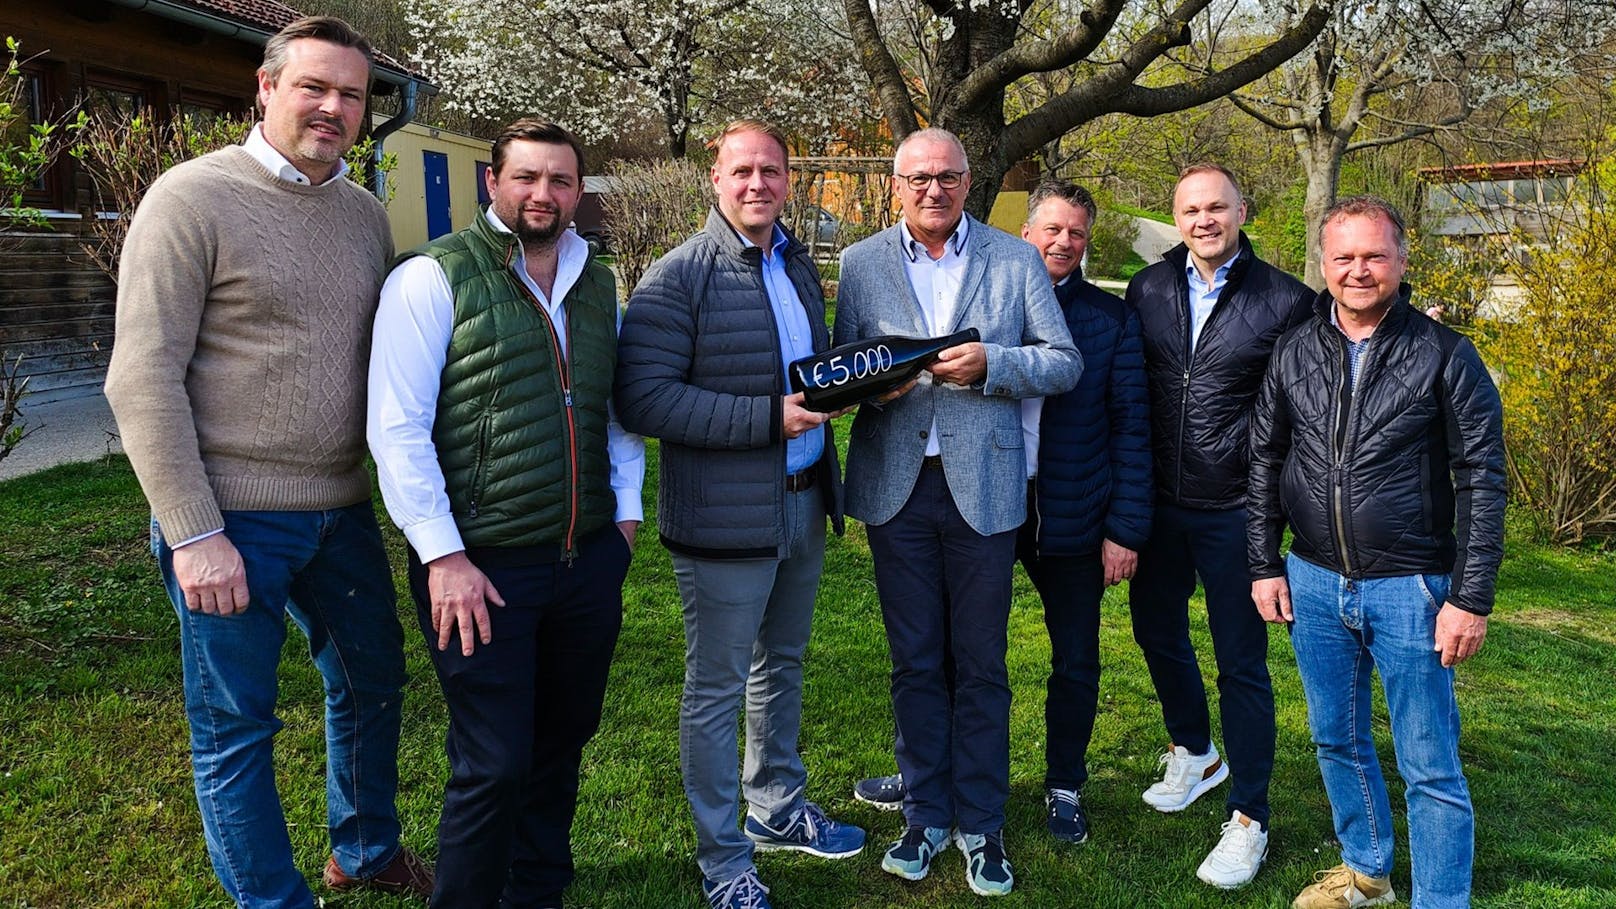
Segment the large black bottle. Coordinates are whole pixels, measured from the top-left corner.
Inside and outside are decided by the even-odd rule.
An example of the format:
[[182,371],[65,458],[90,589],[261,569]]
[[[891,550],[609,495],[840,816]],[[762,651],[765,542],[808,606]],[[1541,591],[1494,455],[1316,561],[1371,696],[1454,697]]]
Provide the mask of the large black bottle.
[[942,350],[962,344],[979,341],[981,333],[974,327],[940,338],[910,338],[893,335],[871,337],[839,346],[820,354],[789,363],[788,371],[794,390],[804,393],[806,409],[818,412],[831,412],[877,398],[900,387],[918,375],[922,369],[935,361]]

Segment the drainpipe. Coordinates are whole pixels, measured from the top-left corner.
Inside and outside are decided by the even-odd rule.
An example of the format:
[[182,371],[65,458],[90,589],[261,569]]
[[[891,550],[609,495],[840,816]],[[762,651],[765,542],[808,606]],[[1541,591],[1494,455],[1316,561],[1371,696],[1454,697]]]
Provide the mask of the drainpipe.
[[374,143],[371,162],[372,190],[375,196],[385,204],[386,200],[386,181],[387,175],[381,168],[385,138],[409,123],[416,113],[419,81],[412,79],[402,86],[402,98],[399,113],[383,123],[371,133]]

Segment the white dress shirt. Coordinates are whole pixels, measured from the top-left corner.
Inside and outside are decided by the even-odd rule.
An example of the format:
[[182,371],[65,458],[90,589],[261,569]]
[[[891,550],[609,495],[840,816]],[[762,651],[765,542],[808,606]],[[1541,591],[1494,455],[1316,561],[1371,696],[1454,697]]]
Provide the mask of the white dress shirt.
[[[441,266],[428,256],[415,256],[395,268],[384,283],[374,329],[368,386],[367,435],[387,510],[423,563],[465,549],[453,516],[432,436],[441,379],[453,326],[453,294]],[[645,464],[643,439],[622,429],[608,403],[608,454],[611,467],[610,484],[616,498],[615,521],[643,521],[641,494]],[[510,267],[549,314],[566,357],[566,296],[587,266],[588,244],[569,228],[558,241],[559,264],[552,294],[546,296],[527,272],[520,248]],[[495,229],[508,234],[509,229],[489,210],[483,214]]]
[[[905,254],[907,277],[918,301],[929,333],[934,337],[949,334],[953,325],[967,264],[967,239],[969,219],[961,216],[959,224],[945,243],[941,257],[933,259],[924,245],[913,238],[904,221],[900,221],[902,248]],[[935,418],[927,437],[925,456],[936,456],[941,453]]]
[[[1044,401],[1044,397],[1022,398],[1020,405],[1028,480],[1036,478],[1038,466],[1038,454],[1041,435],[1041,417]],[[1066,284],[1073,277],[1069,275],[1053,285],[1058,288]]]
[[[263,127],[261,123],[255,125],[243,143],[243,149],[279,179],[304,185],[311,185],[309,178],[299,170],[283,155],[271,145],[263,135]],[[345,176],[349,168],[346,161],[339,159],[337,168],[330,177],[322,185]]]

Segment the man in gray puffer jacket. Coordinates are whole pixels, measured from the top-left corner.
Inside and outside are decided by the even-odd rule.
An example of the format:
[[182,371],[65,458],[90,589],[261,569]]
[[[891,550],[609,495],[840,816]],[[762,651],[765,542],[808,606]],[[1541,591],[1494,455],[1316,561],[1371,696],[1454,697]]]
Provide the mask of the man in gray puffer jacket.
[[[715,909],[770,906],[752,860],[753,849],[801,851],[824,858],[843,858],[861,851],[864,831],[829,819],[805,796],[806,774],[796,747],[801,715],[802,664],[824,555],[826,516],[842,531],[841,481],[828,415],[804,410],[802,394],[787,394],[786,364],[829,347],[824,301],[816,268],[805,248],[777,223],[788,192],[787,144],[781,131],[759,120],[733,122],[715,141],[717,157],[711,173],[718,201],[703,230],[657,262],[634,291],[620,331],[615,400],[622,425],[661,440],[658,514],[661,538],[672,554],[686,630],[686,674],[680,713],[681,770],[696,826],[704,894]],[[743,834],[735,825],[737,791],[736,716],[744,696],[747,723],[744,791],[749,807]]]

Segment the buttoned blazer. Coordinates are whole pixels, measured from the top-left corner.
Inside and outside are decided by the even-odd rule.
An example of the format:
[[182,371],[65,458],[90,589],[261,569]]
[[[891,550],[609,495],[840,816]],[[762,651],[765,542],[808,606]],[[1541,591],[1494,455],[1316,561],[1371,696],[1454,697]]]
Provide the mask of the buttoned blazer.
[[[1072,340],[1041,259],[1030,244],[972,219],[967,231],[965,272],[952,324],[938,327],[939,335],[974,327],[981,333],[987,360],[985,380],[971,387],[935,382],[927,372],[911,392],[883,406],[861,405],[850,437],[845,481],[847,514],[868,524],[880,525],[892,519],[908,500],[918,478],[931,429],[935,420],[946,482],[958,510],[976,532],[986,535],[1014,529],[1026,519],[1026,469],[1019,399],[1057,394],[1076,386],[1083,362]],[[842,255],[834,334],[835,345],[881,335],[923,337],[931,334],[907,275],[901,228],[897,225],[847,248]]]

